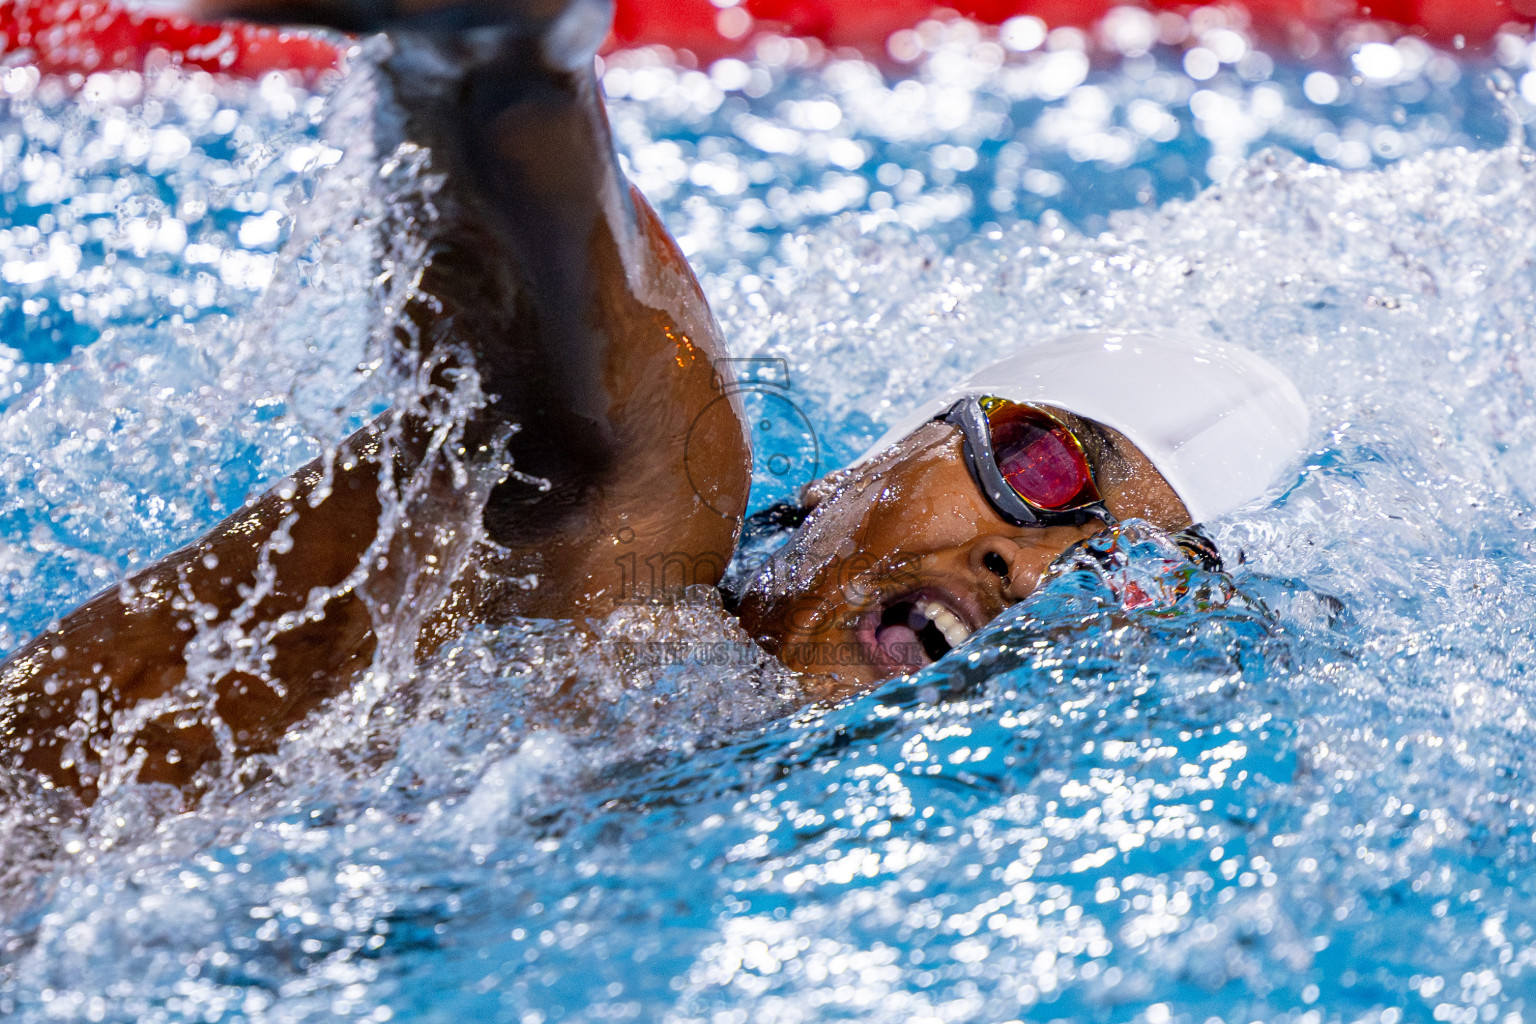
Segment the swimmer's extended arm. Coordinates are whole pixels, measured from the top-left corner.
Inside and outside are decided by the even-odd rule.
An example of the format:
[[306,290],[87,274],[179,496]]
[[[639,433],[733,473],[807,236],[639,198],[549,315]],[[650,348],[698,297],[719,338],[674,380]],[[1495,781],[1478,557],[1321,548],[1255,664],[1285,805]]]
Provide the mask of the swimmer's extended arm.
[[431,257],[408,318],[420,328],[410,358],[436,362],[440,384],[466,354],[491,401],[470,424],[465,440],[473,448],[515,423],[508,449],[514,474],[490,496],[483,519],[491,539],[511,553],[498,569],[507,578],[537,576],[541,584],[512,598],[525,613],[564,616],[597,613],[655,586],[716,582],[731,554],[750,483],[750,456],[736,400],[720,380],[722,343],[696,280],[672,238],[619,170],[592,60],[611,20],[612,0],[193,0],[195,13],[386,31],[394,44],[381,69],[404,119],[378,118],[380,158],[401,140],[426,146],[445,184],[432,198]]
[[394,32],[396,54],[385,66],[408,117],[405,133],[432,147],[434,168],[446,171],[446,186],[433,200],[441,223],[423,286],[434,305],[415,310],[432,352],[469,348],[484,391],[496,396],[470,432],[476,442],[508,422],[519,425],[509,447],[516,476],[496,489],[484,515],[490,537],[514,553],[502,574],[541,580],[517,601],[526,612],[562,616],[597,613],[634,594],[634,566],[679,565],[669,582],[714,583],[729,560],[749,481],[749,456],[736,409],[717,384],[717,331],[691,270],[654,214],[619,171],[590,58],[607,21],[592,22],[594,2],[580,0],[557,11],[537,36],[493,29],[488,41],[438,32]]
[[[680,566],[666,582],[713,583],[730,557],[749,482],[749,455],[736,408],[718,384],[718,332],[690,269],[660,222],[619,170],[591,59],[607,28],[610,6],[603,0],[494,0],[446,5],[430,0],[410,0],[394,13],[409,26],[390,29],[395,51],[383,66],[406,118],[403,135],[428,146],[447,183],[433,199],[436,239],[413,317],[422,327],[424,355],[469,350],[483,390],[495,398],[472,425],[469,441],[480,442],[509,422],[519,427],[509,446],[515,476],[495,490],[484,518],[491,539],[513,552],[501,574],[541,581],[515,601],[526,612],[560,616],[601,612],[636,590],[635,567]],[[467,33],[443,26],[479,25]]]
[[[429,201],[399,212],[430,241],[430,255],[400,350],[451,391],[456,369],[472,366],[488,399],[446,451],[435,448],[431,412],[397,411],[348,441],[331,465],[315,463],[193,544],[82,606],[0,666],[0,724],[13,760],[90,796],[95,762],[114,734],[131,734],[144,759],[137,777],[185,784],[200,765],[220,756],[273,749],[288,727],[374,662],[381,632],[429,619],[422,642],[429,646],[494,603],[502,610],[549,617],[599,614],[646,588],[648,574],[664,583],[714,583],[731,553],[749,482],[750,462],[739,414],[715,377],[718,335],[695,279],[672,240],[618,169],[590,60],[606,22],[604,5],[586,0],[501,0],[435,10],[432,21],[390,31],[395,50],[382,69],[402,116],[380,115],[380,142],[425,145],[444,184]],[[480,517],[498,552],[473,554],[447,600],[447,578],[459,571],[468,517]],[[489,494],[464,486],[455,464],[502,472],[508,455],[513,473]],[[394,534],[380,534],[381,497],[407,502]],[[262,13],[280,20],[295,7],[265,4]]]

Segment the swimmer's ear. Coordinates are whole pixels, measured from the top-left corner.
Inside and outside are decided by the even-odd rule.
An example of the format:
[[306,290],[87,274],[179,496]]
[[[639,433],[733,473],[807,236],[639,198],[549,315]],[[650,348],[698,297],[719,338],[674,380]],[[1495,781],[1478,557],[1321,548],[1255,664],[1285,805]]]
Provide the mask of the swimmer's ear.
[[800,506],[808,512],[812,510],[846,483],[852,475],[851,468],[844,468],[827,474],[803,486],[800,491]]

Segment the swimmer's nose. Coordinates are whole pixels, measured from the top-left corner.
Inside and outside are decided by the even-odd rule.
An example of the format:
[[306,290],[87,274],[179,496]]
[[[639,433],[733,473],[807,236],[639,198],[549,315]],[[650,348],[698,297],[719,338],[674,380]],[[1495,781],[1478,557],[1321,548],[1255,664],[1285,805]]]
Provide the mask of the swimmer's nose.
[[1033,590],[1038,580],[1039,571],[1032,565],[1039,558],[1031,558],[1019,544],[1006,536],[990,536],[977,541],[970,550],[968,559],[972,572],[980,576],[990,576],[998,581],[1003,598],[1010,602],[1021,600]]
[[982,586],[999,585],[1002,599],[1009,604],[1029,596],[1052,563],[1070,546],[1102,528],[1096,520],[1080,527],[1062,526],[1026,530],[1017,536],[998,534],[983,537],[974,542],[968,553],[969,566]]

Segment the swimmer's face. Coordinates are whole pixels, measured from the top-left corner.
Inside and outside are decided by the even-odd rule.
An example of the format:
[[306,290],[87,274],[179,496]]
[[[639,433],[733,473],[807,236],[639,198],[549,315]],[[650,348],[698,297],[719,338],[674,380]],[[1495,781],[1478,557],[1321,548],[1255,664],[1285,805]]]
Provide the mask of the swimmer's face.
[[[813,677],[812,696],[827,700],[865,689],[881,680],[915,670],[937,658],[1036,587],[1048,566],[1068,547],[1104,528],[1097,520],[1080,526],[1018,527],[1001,518],[984,497],[964,463],[960,430],[938,421],[924,426],[878,458],[810,485],[805,496],[813,512],[791,540],[758,574],[741,602],[742,625],[791,668]],[[1171,532],[1188,527],[1190,516],[1167,482],[1123,435],[1080,418],[1062,417],[1085,444],[1105,504],[1118,519],[1141,518]]]

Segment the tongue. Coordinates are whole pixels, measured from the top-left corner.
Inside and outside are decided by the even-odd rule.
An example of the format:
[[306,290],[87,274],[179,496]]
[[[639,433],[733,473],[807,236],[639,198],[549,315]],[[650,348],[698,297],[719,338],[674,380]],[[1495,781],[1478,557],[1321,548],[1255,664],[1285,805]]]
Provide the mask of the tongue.
[[876,643],[891,660],[899,664],[914,665],[923,665],[927,660],[922,644],[915,631],[908,626],[899,624],[885,627],[879,630],[876,635]]

